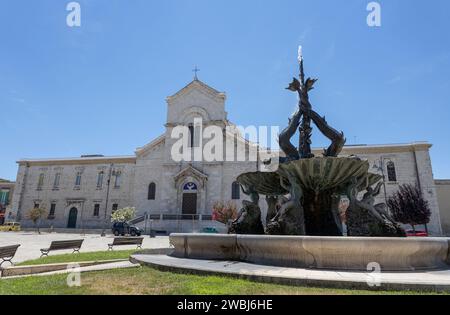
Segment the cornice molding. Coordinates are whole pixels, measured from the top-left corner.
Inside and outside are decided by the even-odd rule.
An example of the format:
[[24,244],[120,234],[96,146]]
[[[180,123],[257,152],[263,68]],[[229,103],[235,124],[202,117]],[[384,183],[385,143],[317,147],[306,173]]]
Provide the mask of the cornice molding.
[[103,158],[87,159],[81,158],[54,159],[42,160],[20,160],[16,162],[21,166],[23,165],[30,166],[44,166],[67,165],[87,165],[110,164],[114,164],[118,163],[123,164],[136,164],[136,157],[105,157]]
[[164,134],[162,135],[161,135],[154,140],[142,147],[136,149],[135,152],[135,153],[137,157],[141,156],[155,147],[156,147],[161,144],[164,143],[165,139],[165,134]]

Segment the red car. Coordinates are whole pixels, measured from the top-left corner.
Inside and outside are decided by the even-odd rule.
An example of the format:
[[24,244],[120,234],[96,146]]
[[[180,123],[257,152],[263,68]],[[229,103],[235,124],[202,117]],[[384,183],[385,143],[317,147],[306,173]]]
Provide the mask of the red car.
[[408,237],[427,237],[429,236],[427,232],[425,231],[421,231],[417,230],[414,232],[413,230],[409,230],[407,231],[406,232]]

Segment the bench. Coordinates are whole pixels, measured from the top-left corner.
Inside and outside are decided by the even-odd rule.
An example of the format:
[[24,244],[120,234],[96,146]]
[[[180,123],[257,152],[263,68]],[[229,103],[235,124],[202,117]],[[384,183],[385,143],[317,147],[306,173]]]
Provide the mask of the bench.
[[50,246],[49,248],[41,249],[41,257],[45,256],[49,256],[48,255],[50,251],[61,250],[72,249],[73,251],[72,253],[79,252],[80,249],[84,240],[83,239],[81,240],[74,240],[56,241],[52,241]]
[[13,246],[0,247],[0,257],[2,260],[1,264],[0,262],[0,267],[4,262],[8,262],[12,265],[14,265],[11,260],[12,260],[15,255],[17,250],[20,245],[11,245]]
[[116,237],[118,238],[114,238],[113,242],[110,244],[108,244],[108,250],[113,250],[113,246],[133,245],[137,245],[138,250],[139,249],[143,249],[142,248],[143,237]]

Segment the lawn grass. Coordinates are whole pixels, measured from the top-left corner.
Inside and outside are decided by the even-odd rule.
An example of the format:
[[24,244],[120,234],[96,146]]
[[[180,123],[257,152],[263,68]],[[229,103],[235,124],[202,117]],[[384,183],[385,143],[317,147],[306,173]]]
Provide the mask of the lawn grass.
[[397,292],[333,289],[310,287],[303,287],[261,283],[251,281],[220,276],[204,276],[160,271],[149,267],[141,267],[137,268],[109,270],[105,271],[81,273],[81,287],[68,287],[66,283],[67,275],[36,276],[12,279],[0,279],[0,295],[14,294],[35,295],[68,295],[72,294],[83,295],[107,295],[111,294],[118,295],[151,295],[155,294],[168,295],[176,294],[187,295],[207,295],[211,294],[220,295],[263,295],[267,294],[276,295],[280,294],[297,295],[345,295],[350,294],[354,295],[369,294],[425,294],[420,292],[411,292],[407,291]]
[[62,263],[73,262],[96,261],[104,260],[121,259],[128,259],[130,255],[136,252],[136,250],[122,250],[120,251],[110,251],[88,252],[49,256],[33,260],[25,261],[18,264],[16,266],[37,265],[43,264]]

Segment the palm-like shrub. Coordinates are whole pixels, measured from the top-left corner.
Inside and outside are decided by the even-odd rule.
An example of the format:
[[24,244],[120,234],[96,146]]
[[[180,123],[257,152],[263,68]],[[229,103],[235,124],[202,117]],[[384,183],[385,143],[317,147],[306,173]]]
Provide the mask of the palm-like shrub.
[[38,233],[40,234],[39,223],[42,218],[46,216],[47,212],[45,208],[36,207],[38,208],[33,208],[28,211],[26,215],[26,218],[32,221],[36,228]]

